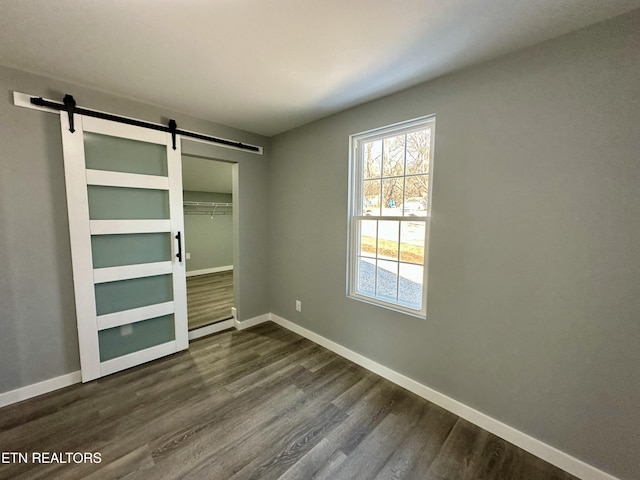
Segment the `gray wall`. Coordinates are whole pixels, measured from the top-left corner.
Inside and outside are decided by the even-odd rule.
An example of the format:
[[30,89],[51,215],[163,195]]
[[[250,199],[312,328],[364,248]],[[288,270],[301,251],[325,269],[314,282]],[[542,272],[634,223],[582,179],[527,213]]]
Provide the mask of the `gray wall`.
[[265,146],[267,154],[261,156],[184,140],[182,153],[238,163],[235,169],[238,197],[234,199],[238,242],[233,254],[237,273],[234,289],[240,319],[247,319],[268,312],[268,247],[263,240],[268,234],[268,139],[263,137],[144,104],[94,91],[79,86],[0,67],[0,91],[4,92],[0,105],[0,227],[0,266],[0,393],[78,370],[79,363],[69,241],[59,120],[56,115],[13,106],[12,90],[59,99],[66,93],[72,93],[80,105],[165,124],[170,116],[183,128]]
[[[231,214],[232,210],[228,209],[220,210],[230,213],[226,215],[216,215],[212,216],[196,214],[192,215],[188,214],[189,206],[185,210],[184,222],[185,226],[185,244],[186,250],[190,255],[190,259],[187,259],[187,272],[233,265],[233,218]],[[184,191],[183,197],[185,201],[216,202],[232,203],[232,195],[223,193]],[[203,209],[190,207],[193,211]]]
[[[272,218],[270,242],[271,311],[412,378],[578,458],[623,478],[636,478],[640,468],[640,200],[640,10],[636,12],[323,119],[272,138],[270,182]],[[427,319],[420,320],[346,298],[348,135],[432,113],[437,114],[431,234],[430,238]],[[303,313],[295,312],[295,299],[303,300]]]

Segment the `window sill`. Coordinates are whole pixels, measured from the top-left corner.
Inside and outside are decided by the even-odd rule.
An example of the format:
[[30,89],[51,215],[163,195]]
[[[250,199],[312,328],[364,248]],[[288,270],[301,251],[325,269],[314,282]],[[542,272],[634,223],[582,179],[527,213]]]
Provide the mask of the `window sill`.
[[389,303],[370,297],[352,293],[347,294],[348,299],[354,300],[395,312],[423,320],[426,320],[426,312],[422,312],[402,307],[402,306]]

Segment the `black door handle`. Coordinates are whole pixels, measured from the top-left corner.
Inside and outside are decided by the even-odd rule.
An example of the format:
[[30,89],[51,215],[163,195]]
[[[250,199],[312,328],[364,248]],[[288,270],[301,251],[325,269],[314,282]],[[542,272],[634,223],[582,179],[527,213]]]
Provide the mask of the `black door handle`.
[[182,262],[182,249],[181,232],[178,232],[175,237],[178,241],[178,252],[176,255],[176,256],[181,264]]

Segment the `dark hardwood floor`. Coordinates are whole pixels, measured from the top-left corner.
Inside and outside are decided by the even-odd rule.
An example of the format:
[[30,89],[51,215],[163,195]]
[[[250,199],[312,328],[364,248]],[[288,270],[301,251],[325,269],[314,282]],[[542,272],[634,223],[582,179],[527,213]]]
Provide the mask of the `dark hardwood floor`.
[[233,270],[197,276],[187,278],[188,325],[190,330],[223,320],[231,318],[231,308],[233,304]]
[[0,452],[89,452],[100,452],[102,460],[100,464],[0,464],[0,479],[280,479],[303,480],[405,479],[462,480],[468,479],[569,480],[571,476],[483,430],[315,344],[270,322],[245,331],[228,331],[192,342],[190,350],[83,385],[76,385],[14,405],[0,409]]

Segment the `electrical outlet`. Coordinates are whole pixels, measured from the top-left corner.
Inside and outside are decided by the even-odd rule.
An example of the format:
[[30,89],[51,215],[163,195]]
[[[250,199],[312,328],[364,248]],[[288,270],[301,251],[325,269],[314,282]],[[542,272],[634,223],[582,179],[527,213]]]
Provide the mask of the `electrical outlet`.
[[133,328],[132,324],[121,325],[120,330],[121,336],[125,336],[130,335],[133,333]]
[[191,259],[191,255],[188,251],[186,254],[186,259],[189,260]]
[[296,300],[296,311],[301,312],[302,306],[302,302],[300,300]]

